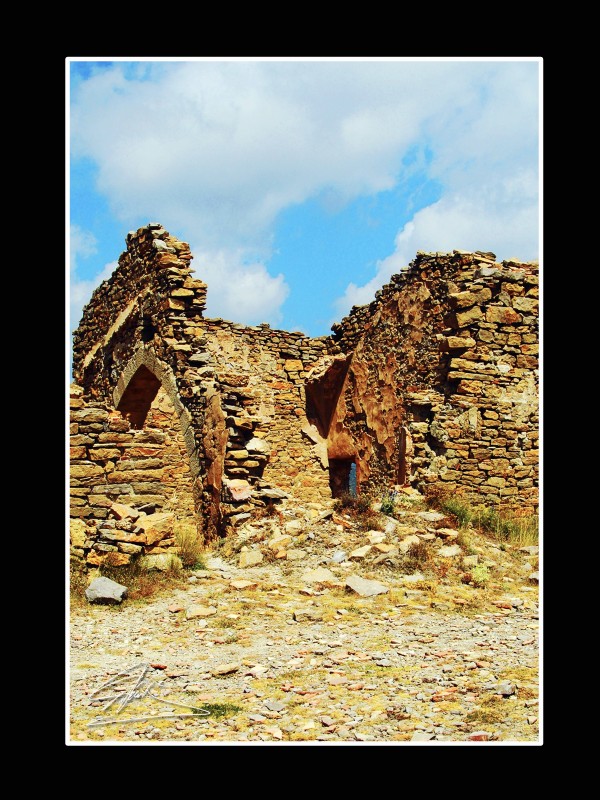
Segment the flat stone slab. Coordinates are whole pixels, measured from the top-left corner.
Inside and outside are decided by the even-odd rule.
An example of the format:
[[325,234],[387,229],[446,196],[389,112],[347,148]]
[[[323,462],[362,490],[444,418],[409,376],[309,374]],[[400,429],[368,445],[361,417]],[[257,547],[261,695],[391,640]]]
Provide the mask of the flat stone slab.
[[90,603],[103,604],[120,604],[127,594],[128,588],[106,577],[101,577],[93,580],[85,591],[86,597]]
[[413,544],[419,544],[421,540],[420,540],[418,536],[411,534],[402,539],[398,546],[399,551],[403,553],[407,553]]
[[383,584],[377,581],[364,579],[359,576],[353,575],[346,578],[345,586],[361,596],[368,597],[389,592],[389,588]]
[[236,590],[253,589],[258,587],[258,582],[249,580],[239,579],[231,581],[230,586]]
[[262,562],[264,557],[260,551],[256,550],[248,550],[240,553],[240,557],[238,566],[241,568],[244,568],[256,565]]
[[369,553],[371,549],[371,545],[365,545],[354,550],[350,553],[349,558],[352,559],[361,559],[365,557]]
[[204,618],[210,616],[217,614],[217,609],[211,606],[197,605],[192,605],[187,608],[186,613],[186,619]]
[[307,583],[321,583],[334,582],[337,580],[335,575],[327,568],[308,569],[301,575],[301,580]]
[[429,522],[435,522],[444,519],[445,515],[443,513],[432,511],[425,511],[423,512],[419,512],[415,515]]
[[439,549],[439,555],[443,557],[452,557],[460,555],[462,551],[460,545],[450,545],[448,546],[444,546]]

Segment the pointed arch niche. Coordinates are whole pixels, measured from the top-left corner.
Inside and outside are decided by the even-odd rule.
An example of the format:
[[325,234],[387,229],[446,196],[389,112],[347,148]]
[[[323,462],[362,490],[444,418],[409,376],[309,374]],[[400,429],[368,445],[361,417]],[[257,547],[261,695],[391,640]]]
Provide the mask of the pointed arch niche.
[[178,518],[194,518],[199,535],[204,535],[200,511],[199,460],[191,423],[191,416],[178,397],[175,380],[171,370],[157,359],[152,349],[146,346],[138,349],[125,368],[113,393],[114,406],[129,424],[129,431],[133,434],[132,445],[115,468],[124,474],[129,471],[132,477],[126,481],[132,486],[136,505],[146,502],[154,504],[158,510],[173,511]]

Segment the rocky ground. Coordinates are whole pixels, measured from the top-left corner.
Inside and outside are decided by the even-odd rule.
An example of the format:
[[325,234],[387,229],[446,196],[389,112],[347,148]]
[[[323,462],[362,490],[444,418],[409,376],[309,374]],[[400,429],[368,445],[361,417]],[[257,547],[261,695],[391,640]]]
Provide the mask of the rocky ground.
[[362,517],[321,507],[301,508],[284,503],[276,514],[246,523],[236,534],[205,555],[205,568],[185,573],[175,588],[142,600],[127,599],[115,606],[73,603],[70,620],[70,744],[121,743],[331,743],[353,745],[373,743],[541,743],[538,702],[538,624],[537,547],[524,548],[459,528],[455,519],[427,509],[418,494],[406,491],[398,500],[394,516]]

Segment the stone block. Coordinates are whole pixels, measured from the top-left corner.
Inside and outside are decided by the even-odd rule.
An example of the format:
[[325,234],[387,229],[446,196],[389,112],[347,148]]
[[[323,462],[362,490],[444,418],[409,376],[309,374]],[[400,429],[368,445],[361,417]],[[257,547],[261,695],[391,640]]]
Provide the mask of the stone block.
[[486,311],[486,321],[490,323],[507,324],[516,324],[522,321],[522,316],[512,308],[507,306],[489,306]]

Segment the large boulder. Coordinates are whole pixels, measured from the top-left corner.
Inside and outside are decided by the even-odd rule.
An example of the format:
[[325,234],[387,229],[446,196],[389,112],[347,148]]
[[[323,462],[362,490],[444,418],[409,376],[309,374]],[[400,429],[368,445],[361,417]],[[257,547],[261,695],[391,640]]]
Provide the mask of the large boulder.
[[93,580],[85,592],[86,597],[90,603],[105,604],[120,604],[127,594],[128,588],[106,577],[101,577]]

